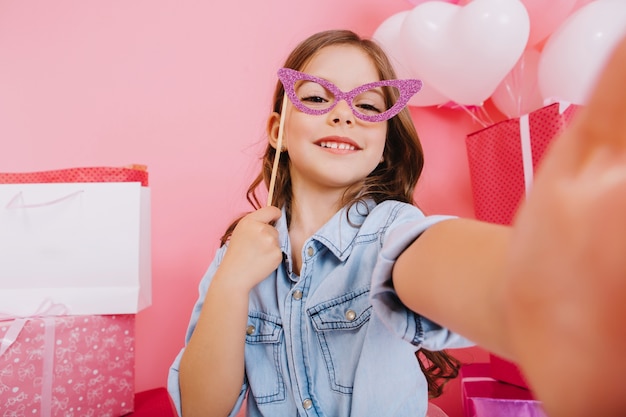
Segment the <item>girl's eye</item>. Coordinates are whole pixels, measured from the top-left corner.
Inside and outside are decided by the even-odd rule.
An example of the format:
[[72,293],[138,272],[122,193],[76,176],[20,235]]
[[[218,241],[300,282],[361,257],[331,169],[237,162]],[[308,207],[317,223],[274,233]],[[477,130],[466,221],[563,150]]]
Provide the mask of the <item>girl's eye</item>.
[[373,113],[380,114],[382,111],[376,106],[372,104],[369,104],[363,103],[361,104],[356,104],[355,108],[356,107],[363,110],[361,113]]
[[301,96],[300,101],[304,102],[322,104],[322,103],[326,103],[329,101],[319,96],[312,95],[310,96],[302,97]]
[[314,110],[322,110],[331,106],[334,100],[333,94],[325,88],[319,84],[311,81],[304,81],[296,85],[295,89],[299,100],[304,106]]
[[354,98],[352,103],[355,108],[357,108],[360,113],[369,115],[380,114],[387,110],[387,108],[384,95],[382,90],[378,88],[367,90],[359,94]]

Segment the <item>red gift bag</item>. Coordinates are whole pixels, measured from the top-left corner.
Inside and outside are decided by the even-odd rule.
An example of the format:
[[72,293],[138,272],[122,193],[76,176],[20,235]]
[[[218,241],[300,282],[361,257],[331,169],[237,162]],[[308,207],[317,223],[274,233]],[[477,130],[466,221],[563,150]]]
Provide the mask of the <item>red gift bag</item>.
[[480,220],[501,224],[510,224],[520,203],[532,185],[532,176],[550,142],[570,124],[579,106],[554,103],[523,116],[503,121],[468,135],[466,141],[472,191],[474,200],[475,217]]
[[493,354],[489,354],[490,362],[490,368],[491,372],[490,376],[496,380],[517,386],[525,389],[529,389],[529,386],[521,370],[517,365],[498,356]]
[[460,373],[462,402],[464,417],[546,417],[541,402],[535,399],[532,392],[514,385],[502,383],[492,378],[489,363],[473,363],[462,366]]

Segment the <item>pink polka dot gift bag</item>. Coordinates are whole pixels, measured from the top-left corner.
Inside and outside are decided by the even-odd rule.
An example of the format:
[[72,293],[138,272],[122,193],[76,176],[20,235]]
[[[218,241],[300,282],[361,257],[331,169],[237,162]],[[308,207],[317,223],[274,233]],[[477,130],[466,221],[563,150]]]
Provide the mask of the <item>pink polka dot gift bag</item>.
[[531,187],[533,175],[545,151],[553,139],[561,133],[571,122],[580,106],[576,105],[557,102],[516,118],[506,120],[470,134],[466,138],[466,143],[475,215],[477,219],[499,224],[510,224],[520,203]]

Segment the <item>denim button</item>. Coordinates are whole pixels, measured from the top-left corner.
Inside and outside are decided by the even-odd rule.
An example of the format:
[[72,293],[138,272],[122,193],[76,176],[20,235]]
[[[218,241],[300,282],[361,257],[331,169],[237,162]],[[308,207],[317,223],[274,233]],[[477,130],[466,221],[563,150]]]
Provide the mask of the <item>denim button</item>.
[[314,248],[310,246],[307,249],[307,255],[310,256],[308,257],[313,256],[314,252]]
[[250,335],[254,334],[255,330],[256,330],[254,325],[248,325],[246,329],[247,336],[248,335]]
[[351,321],[355,320],[356,316],[356,312],[354,310],[348,309],[345,314],[345,318],[350,321]]
[[295,290],[293,293],[293,298],[296,300],[301,300],[303,295],[302,291],[300,290]]
[[312,406],[312,400],[310,399],[305,399],[302,404],[304,408],[305,409],[307,410],[311,408]]

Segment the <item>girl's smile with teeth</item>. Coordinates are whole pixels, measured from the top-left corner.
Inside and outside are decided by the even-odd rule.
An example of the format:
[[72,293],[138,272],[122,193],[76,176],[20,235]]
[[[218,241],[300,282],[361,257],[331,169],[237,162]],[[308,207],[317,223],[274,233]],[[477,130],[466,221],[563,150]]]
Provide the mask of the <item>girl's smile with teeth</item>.
[[356,146],[346,143],[342,143],[326,141],[324,141],[319,143],[319,146],[325,148],[337,149],[342,150],[356,150]]
[[352,151],[361,150],[360,146],[348,137],[332,136],[327,136],[316,140],[315,144],[322,148],[331,150],[344,151]]

